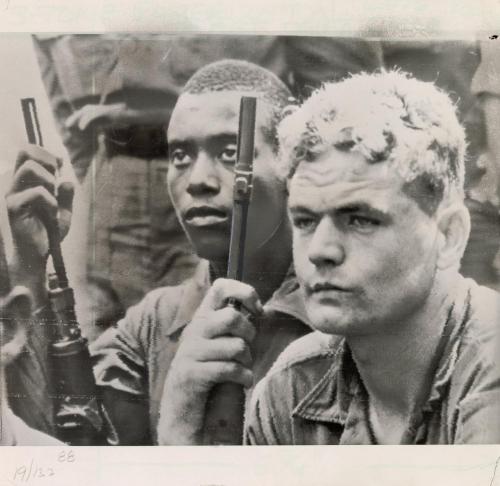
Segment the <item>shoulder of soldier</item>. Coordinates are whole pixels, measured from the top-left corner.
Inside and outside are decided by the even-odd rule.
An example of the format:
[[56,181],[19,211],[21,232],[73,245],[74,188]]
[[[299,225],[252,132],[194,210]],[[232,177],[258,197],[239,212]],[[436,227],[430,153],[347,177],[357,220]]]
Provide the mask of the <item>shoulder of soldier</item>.
[[470,287],[470,306],[468,318],[470,322],[470,332],[474,332],[481,336],[485,334],[490,335],[498,332],[500,321],[500,293],[497,292],[487,287],[479,285],[469,278],[468,283]]
[[459,443],[485,443],[498,442],[500,435],[498,428],[485,426],[487,422],[495,423],[492,418],[497,417],[500,412],[500,337],[499,333],[500,319],[500,294],[488,288],[480,286],[470,281],[470,300],[464,329],[456,353],[456,358],[451,357],[452,369],[450,384],[448,388],[448,415],[451,426],[449,430],[456,430],[455,440]]
[[291,420],[293,412],[298,405],[324,377],[331,368],[334,362],[336,353],[342,345],[342,338],[332,336],[317,332],[313,332],[295,341],[286,348],[266,375],[257,385],[252,396],[252,402],[246,423],[247,442],[257,444],[288,444],[293,443],[293,434]]
[[258,385],[258,394],[277,393],[289,396],[291,391],[287,387],[294,387],[294,395],[298,398],[306,393],[324,376],[332,365],[336,353],[342,345],[343,340],[341,337],[328,335],[316,331],[298,339],[291,344],[283,351],[264,378]]
[[175,313],[175,309],[181,304],[182,297],[190,285],[190,278],[188,280],[174,286],[165,286],[149,291],[137,305],[142,308],[143,313],[148,314],[153,314],[166,312],[166,311]]
[[183,327],[189,322],[209,289],[210,285],[208,270],[204,265],[200,265],[195,274],[178,285],[162,287],[151,291],[146,295],[140,305],[142,309],[142,316],[153,324],[157,324],[161,326],[163,332],[169,334]]
[[[120,320],[115,328],[110,328],[98,339],[98,343],[116,339],[116,335],[119,334],[124,338],[135,340],[145,345],[152,342],[160,335],[168,335],[183,327],[190,319],[198,307],[209,287],[209,278],[204,279],[205,270],[201,263],[194,275],[178,285],[161,287],[148,292],[141,301],[128,309],[125,316]],[[206,273],[208,274],[208,265]]]
[[283,370],[291,368],[304,366],[310,362],[320,361],[326,358],[331,358],[340,344],[343,340],[343,338],[315,331],[300,338],[291,343],[280,355],[272,367],[269,373],[278,373]]
[[493,361],[500,350],[500,294],[492,289],[476,284],[473,280],[467,279],[467,284],[469,287],[470,300],[465,317],[466,321],[461,339],[461,346],[459,352],[459,361],[471,361],[470,366],[474,363],[481,367]]
[[468,281],[470,292],[470,301],[468,311],[465,317],[466,321],[457,354],[452,381],[452,385],[463,389],[461,399],[469,395],[485,391],[493,387],[500,392],[500,294],[489,288],[477,285],[473,280]]

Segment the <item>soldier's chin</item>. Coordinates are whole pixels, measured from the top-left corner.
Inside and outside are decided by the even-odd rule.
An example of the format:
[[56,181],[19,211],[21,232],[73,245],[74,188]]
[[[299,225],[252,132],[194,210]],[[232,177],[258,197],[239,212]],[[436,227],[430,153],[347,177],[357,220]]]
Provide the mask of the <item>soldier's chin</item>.
[[212,261],[227,261],[229,251],[230,237],[230,233],[221,228],[216,230],[208,231],[191,231],[188,235],[195,252],[200,257]]
[[312,327],[316,330],[327,334],[340,335],[349,334],[350,327],[349,323],[349,319],[346,312],[338,308],[334,308],[325,306],[317,306],[309,306],[307,309],[308,314]]

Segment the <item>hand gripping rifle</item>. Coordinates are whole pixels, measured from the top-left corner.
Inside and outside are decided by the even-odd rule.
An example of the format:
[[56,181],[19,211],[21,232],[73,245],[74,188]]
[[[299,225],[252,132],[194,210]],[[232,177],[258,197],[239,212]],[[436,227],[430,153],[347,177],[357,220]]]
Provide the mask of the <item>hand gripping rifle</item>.
[[[252,191],[252,179],[256,109],[256,97],[242,97],[240,107],[237,158],[235,173],[231,235],[227,278],[242,281],[243,277],[245,245],[248,213]],[[205,418],[205,444],[216,445],[241,445],[243,438],[243,427],[245,403],[245,392],[243,386],[233,383],[223,383],[214,387],[209,397]],[[227,303],[239,310],[245,311],[239,302],[232,300]]]
[[[62,441],[71,445],[96,445],[105,443],[104,425],[107,424],[104,412],[97,398],[96,386],[86,339],[81,334],[75,312],[75,303],[73,290],[69,285],[61,250],[59,229],[57,219],[46,221],[46,226],[49,244],[49,250],[55,272],[49,275],[49,298],[54,318],[54,331],[51,335],[49,353],[54,409],[54,418],[57,437]],[[21,99],[22,109],[29,143],[43,146],[43,142],[34,98]]]

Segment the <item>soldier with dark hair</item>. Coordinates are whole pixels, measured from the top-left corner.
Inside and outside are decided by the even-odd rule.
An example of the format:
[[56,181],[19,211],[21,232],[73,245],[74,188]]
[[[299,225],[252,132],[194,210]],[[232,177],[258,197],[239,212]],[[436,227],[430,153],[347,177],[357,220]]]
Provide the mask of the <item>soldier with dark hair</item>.
[[[251,388],[263,376],[286,345],[309,331],[291,264],[291,235],[286,213],[286,182],[276,174],[276,127],[285,106],[291,102],[289,90],[273,73],[247,62],[227,60],[211,64],[198,71],[187,83],[174,108],[167,134],[169,149],[168,189],[178,217],[201,262],[194,277],[180,286],[161,288],[149,293],[140,304],[132,308],[116,327],[105,332],[90,348],[96,361],[95,372],[98,384],[104,388],[105,402],[122,444],[158,442],[164,444],[200,444],[202,440],[207,397],[216,384],[229,381]],[[247,284],[226,279],[230,237],[234,175],[240,97],[247,94],[257,97],[253,199],[250,207],[245,268]],[[241,312],[226,306],[231,297],[237,300],[255,316],[252,322]]]

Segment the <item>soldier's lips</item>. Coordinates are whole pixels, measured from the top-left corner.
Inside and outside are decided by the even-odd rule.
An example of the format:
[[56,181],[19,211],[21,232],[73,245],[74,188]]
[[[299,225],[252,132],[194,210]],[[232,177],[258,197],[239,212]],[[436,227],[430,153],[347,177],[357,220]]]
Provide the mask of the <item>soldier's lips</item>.
[[343,293],[351,291],[347,288],[330,282],[317,282],[311,285],[308,285],[308,289],[310,293],[314,294]]
[[198,206],[188,209],[184,214],[184,220],[189,226],[200,227],[219,225],[228,222],[229,218],[229,213],[221,208],[210,206]]

